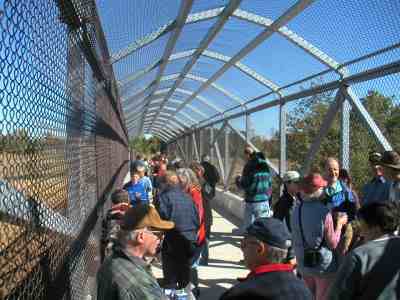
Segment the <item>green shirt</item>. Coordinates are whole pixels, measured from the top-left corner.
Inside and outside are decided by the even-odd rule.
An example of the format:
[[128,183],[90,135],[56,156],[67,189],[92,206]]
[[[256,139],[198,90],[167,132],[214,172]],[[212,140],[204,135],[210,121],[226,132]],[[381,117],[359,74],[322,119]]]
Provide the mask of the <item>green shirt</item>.
[[100,300],[129,300],[137,299],[144,300],[163,299],[163,295],[162,290],[150,270],[150,268],[143,259],[132,256],[124,250],[119,249],[115,249],[114,253],[109,257],[106,258],[103,264],[100,268],[97,275],[97,299]]

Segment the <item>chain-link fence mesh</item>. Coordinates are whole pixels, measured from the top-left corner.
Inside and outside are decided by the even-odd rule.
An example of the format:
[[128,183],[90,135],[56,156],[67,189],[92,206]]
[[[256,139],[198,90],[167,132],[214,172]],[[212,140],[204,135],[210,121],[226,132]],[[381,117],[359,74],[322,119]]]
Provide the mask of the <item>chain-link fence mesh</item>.
[[101,259],[100,242],[100,221],[105,201],[115,185],[120,183],[127,170],[127,141],[116,91],[112,70],[102,62],[107,59],[107,50],[97,18],[93,1],[30,1],[0,1],[0,29],[2,37],[0,43],[0,161],[0,299],[86,299],[89,295],[95,298],[95,274]]

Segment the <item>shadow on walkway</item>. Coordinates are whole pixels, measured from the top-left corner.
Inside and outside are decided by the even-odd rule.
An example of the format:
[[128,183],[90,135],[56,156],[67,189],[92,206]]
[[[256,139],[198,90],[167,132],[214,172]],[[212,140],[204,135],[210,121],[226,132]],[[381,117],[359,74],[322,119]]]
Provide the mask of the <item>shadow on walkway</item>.
[[201,288],[201,292],[200,299],[203,300],[219,299],[220,296],[233,285],[237,284],[237,280],[233,279],[200,279]]

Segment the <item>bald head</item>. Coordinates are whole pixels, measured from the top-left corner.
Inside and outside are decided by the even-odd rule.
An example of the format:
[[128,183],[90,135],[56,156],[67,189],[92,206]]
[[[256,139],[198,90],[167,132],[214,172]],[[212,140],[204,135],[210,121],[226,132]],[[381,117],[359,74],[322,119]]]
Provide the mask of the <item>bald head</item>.
[[328,180],[329,184],[333,184],[336,183],[339,177],[339,173],[340,167],[339,163],[337,159],[332,157],[329,157],[326,161],[325,167],[326,179]]

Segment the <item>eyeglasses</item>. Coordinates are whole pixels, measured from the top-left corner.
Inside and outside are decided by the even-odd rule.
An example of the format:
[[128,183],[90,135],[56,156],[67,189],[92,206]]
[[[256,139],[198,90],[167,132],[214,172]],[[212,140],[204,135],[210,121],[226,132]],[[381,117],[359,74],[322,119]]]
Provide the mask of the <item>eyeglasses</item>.
[[157,238],[162,239],[164,237],[165,233],[164,231],[154,230],[147,230],[147,232],[151,233],[157,237]]
[[254,245],[258,245],[259,243],[260,242],[256,240],[252,240],[246,237],[245,237],[241,240],[241,244],[240,245],[242,249],[247,247],[252,244]]

